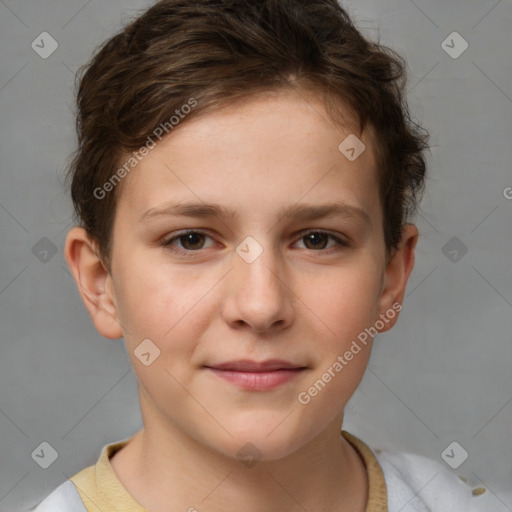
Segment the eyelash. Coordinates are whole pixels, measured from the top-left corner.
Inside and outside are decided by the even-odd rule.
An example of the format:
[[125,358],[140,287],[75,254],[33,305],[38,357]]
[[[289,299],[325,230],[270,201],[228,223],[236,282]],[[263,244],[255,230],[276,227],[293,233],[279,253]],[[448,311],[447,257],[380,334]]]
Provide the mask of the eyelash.
[[[179,232],[172,237],[162,241],[161,245],[175,253],[187,256],[194,256],[194,254],[199,252],[203,249],[191,250],[187,250],[176,248],[170,244],[175,241],[188,234],[200,234],[210,238],[212,237],[205,232],[200,230],[185,230],[180,232]],[[342,248],[346,248],[350,246],[348,242],[326,231],[312,229],[300,235],[299,240],[313,233],[326,235],[338,243],[338,247],[332,247],[328,249],[308,249],[311,251],[327,254],[331,254],[333,252],[338,252]]]

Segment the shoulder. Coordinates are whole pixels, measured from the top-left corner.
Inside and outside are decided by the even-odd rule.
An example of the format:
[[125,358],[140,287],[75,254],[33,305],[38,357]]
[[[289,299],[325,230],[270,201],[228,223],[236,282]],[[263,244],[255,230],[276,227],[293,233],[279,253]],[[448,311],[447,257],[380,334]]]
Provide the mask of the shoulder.
[[75,486],[71,480],[67,480],[60,485],[40,503],[26,512],[87,512],[85,507]]
[[449,512],[462,510],[466,512],[486,512],[492,510],[502,510],[495,507],[499,503],[487,489],[482,494],[472,493],[473,489],[452,472],[436,461],[420,455],[404,452],[395,452],[384,450],[374,450],[375,455],[383,471],[388,493],[389,512],[401,511],[406,512]]

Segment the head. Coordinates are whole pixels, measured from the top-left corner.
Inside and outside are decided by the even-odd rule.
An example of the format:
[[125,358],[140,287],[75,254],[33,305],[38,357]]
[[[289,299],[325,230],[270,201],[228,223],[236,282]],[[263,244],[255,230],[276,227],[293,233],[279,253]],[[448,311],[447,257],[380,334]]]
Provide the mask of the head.
[[[418,231],[409,221],[422,191],[425,169],[426,134],[410,119],[404,97],[404,64],[395,52],[364,39],[335,0],[309,1],[288,0],[201,2],[166,0],[157,3],[102,46],[82,71],[79,84],[77,125],[79,145],[70,167],[71,191],[78,226],[68,232],[66,257],[95,326],[105,338],[124,337],[139,383],[144,425],[174,430],[231,457],[246,442],[254,443],[268,460],[284,457],[335,426],[364,373],[375,333],[390,329],[396,322],[413,263]],[[284,361],[295,369],[275,375],[263,386],[228,379],[219,366],[232,360]]]

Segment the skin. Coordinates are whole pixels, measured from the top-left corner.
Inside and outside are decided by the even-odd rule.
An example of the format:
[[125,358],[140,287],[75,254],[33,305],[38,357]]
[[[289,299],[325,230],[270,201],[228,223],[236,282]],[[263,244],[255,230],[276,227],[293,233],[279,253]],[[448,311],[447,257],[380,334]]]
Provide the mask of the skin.
[[[114,223],[110,273],[102,262],[95,242],[79,226],[69,230],[64,253],[98,333],[113,340],[123,337],[139,383],[139,395],[144,426],[111,461],[115,473],[135,500],[151,511],[187,510],[191,507],[212,512],[239,509],[250,511],[340,510],[365,511],[368,480],[362,461],[349,443],[340,436],[344,407],[362,379],[370,355],[371,341],[305,406],[297,400],[299,392],[307,390],[345,352],[360,333],[402,300],[413,265],[418,232],[414,225],[404,225],[402,243],[387,261],[385,251],[382,210],[377,189],[373,134],[370,129],[358,135],[367,148],[353,163],[340,153],[337,146],[351,133],[349,112],[345,109],[346,127],[334,126],[319,96],[285,90],[251,96],[238,103],[182,123],[153,149],[123,181]],[[273,358],[283,359],[308,368],[283,385],[267,391],[244,390],[218,377],[203,366],[235,359],[267,360]],[[139,220],[146,210],[181,201],[218,203],[237,212],[237,218],[159,216],[144,224]],[[313,220],[277,219],[279,209],[296,204],[320,205],[339,201],[362,209],[369,218],[340,215]],[[147,337],[160,349],[160,355],[147,367],[133,354],[137,346]],[[254,262],[248,263],[235,252],[240,243],[251,235],[264,250]],[[237,459],[237,451],[249,441],[257,447],[262,458],[250,469]],[[161,245],[184,229],[202,229],[205,237],[175,239],[171,247]],[[325,230],[349,243],[347,247],[318,233],[316,244],[304,236],[308,230]],[[398,318],[397,313],[380,331],[390,330]]]

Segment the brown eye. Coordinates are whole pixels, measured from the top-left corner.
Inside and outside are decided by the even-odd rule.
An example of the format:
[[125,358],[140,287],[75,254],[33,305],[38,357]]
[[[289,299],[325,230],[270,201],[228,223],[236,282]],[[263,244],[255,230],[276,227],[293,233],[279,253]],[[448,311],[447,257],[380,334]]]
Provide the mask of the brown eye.
[[[305,244],[308,248],[315,249],[324,249],[329,237],[329,236],[324,233],[317,232],[313,232],[303,237],[306,242]],[[308,247],[308,243],[312,245],[311,247]]]
[[184,248],[193,250],[196,249],[202,248],[197,246],[204,244],[204,236],[202,233],[192,232],[187,234],[179,236],[178,239]]
[[166,247],[175,252],[182,254],[196,252],[204,248],[205,239],[212,238],[202,232],[189,230],[180,233],[162,242],[162,246]]
[[340,247],[347,247],[350,245],[343,240],[327,232],[315,230],[317,231],[312,230],[302,236],[300,240],[304,241],[304,244],[307,250],[308,249],[319,251],[323,251],[327,248],[328,240],[330,239],[336,242],[336,246],[331,246],[335,251],[340,249]]

